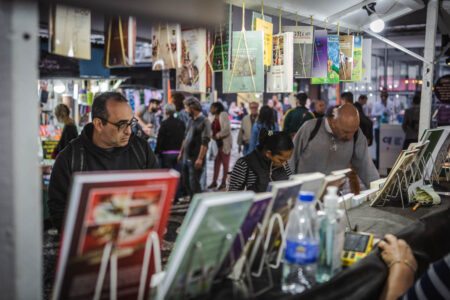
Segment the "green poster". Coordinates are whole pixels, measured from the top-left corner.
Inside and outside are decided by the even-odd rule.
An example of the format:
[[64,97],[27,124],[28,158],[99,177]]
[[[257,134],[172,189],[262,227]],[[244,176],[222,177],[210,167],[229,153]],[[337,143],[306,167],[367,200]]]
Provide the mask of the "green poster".
[[327,39],[328,47],[328,53],[327,77],[321,78],[311,78],[311,84],[339,84],[339,54],[340,50],[339,43],[339,35],[328,35]]
[[363,51],[362,47],[362,43],[363,39],[362,36],[355,36],[354,39],[353,65],[352,76],[352,81],[356,82],[360,82],[362,79],[362,75],[363,71],[362,66],[362,51]]

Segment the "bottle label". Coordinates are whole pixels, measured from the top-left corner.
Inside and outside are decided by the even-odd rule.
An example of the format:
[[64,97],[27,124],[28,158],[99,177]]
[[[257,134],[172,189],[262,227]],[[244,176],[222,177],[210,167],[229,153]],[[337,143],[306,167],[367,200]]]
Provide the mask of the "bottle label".
[[294,241],[286,240],[286,248],[285,257],[286,261],[290,263],[301,264],[307,264],[316,263],[318,256],[318,241],[305,240],[299,241]]

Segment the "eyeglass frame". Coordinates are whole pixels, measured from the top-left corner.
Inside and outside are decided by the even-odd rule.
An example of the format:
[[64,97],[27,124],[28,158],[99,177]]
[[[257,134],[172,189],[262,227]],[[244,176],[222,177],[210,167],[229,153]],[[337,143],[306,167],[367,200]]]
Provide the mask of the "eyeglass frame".
[[[122,131],[122,132],[126,130],[127,128],[137,124],[138,122],[137,118],[133,117],[129,122],[125,123],[122,123],[127,121],[120,121],[116,123],[111,122],[108,120],[104,118],[98,116],[94,117],[97,118],[105,122],[115,126],[119,132]],[[123,126],[125,126],[124,128],[120,128]]]

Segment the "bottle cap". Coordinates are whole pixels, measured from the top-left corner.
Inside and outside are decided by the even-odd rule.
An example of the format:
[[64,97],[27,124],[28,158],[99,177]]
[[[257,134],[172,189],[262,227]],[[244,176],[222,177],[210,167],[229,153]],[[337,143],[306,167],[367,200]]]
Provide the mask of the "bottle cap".
[[305,192],[300,192],[299,197],[298,195],[298,200],[304,202],[311,202],[314,200],[315,194],[313,192],[303,191]]

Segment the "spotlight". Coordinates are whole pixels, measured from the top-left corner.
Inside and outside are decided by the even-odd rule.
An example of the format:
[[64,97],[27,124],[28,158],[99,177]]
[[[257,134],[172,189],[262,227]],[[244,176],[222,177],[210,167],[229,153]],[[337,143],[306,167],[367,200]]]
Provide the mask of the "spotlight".
[[370,30],[376,33],[379,33],[384,30],[385,24],[383,20],[379,18],[375,10],[376,3],[372,2],[363,7],[363,8],[367,13],[369,17],[370,23],[369,28],[370,26]]

